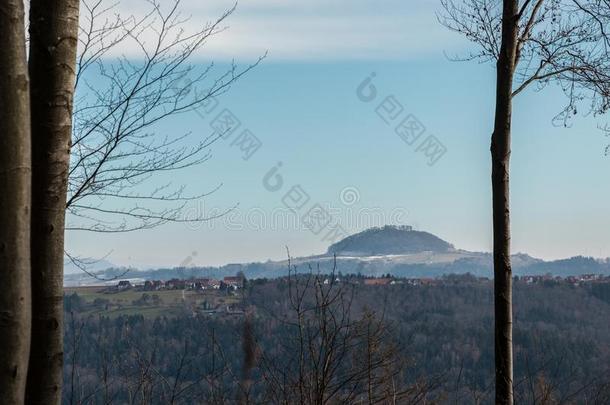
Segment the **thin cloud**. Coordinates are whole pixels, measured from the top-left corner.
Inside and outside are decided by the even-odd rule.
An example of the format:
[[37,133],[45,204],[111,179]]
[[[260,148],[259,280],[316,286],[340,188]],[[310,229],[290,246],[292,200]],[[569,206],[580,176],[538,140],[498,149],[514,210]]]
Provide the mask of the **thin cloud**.
[[[227,20],[227,29],[209,40],[198,57],[220,59],[250,59],[258,57],[268,51],[270,60],[320,61],[365,59],[402,60],[431,55],[441,55],[444,50],[453,49],[460,44],[460,39],[445,30],[436,20],[437,7],[428,1],[416,0],[408,2],[391,0],[372,3],[364,0],[309,0],[304,2],[273,0],[241,0],[234,14]],[[235,3],[230,0],[214,0],[208,1],[184,0],[181,5],[183,16],[190,16],[186,30],[196,30],[220,15]],[[146,3],[138,0],[129,0],[121,3],[121,13],[145,13]],[[138,53],[137,47],[126,44],[118,52],[124,54]]]

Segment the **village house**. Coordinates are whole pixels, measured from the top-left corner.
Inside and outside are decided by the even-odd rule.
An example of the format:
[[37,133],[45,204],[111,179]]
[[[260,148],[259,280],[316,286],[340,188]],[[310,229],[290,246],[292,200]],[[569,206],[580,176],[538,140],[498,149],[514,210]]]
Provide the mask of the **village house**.
[[525,282],[527,284],[531,284],[538,283],[542,281],[542,277],[540,276],[539,276],[526,275],[521,277],[521,281]]
[[604,277],[600,274],[582,274],[584,275],[574,276],[568,276],[565,280],[569,283],[575,286],[577,286],[581,284],[582,283],[587,283],[599,281],[603,281]]
[[542,283],[540,282],[556,280],[557,281],[561,280],[561,278],[558,280],[550,275],[546,274],[548,275],[525,275],[520,277],[519,279],[527,284]]
[[156,291],[160,290],[164,287],[164,283],[162,281],[158,280],[146,280],[144,284],[144,290],[149,291]]
[[[164,282],[160,280],[146,280],[141,288],[145,291],[156,291],[165,289],[169,290],[184,289],[196,290],[219,289],[221,285],[221,281],[213,279],[206,278],[185,280],[174,278]],[[241,288],[243,281],[240,283],[234,280],[230,280],[223,282],[227,285],[236,286],[233,288]]]
[[[332,279],[328,278],[327,278],[323,280],[323,284],[327,285],[331,283]],[[334,281],[334,283],[340,283],[341,280],[337,277],[336,277]]]
[[232,289],[239,289],[243,288],[244,281],[242,277],[236,276],[228,276],[223,278],[223,284],[225,284],[227,288]]
[[394,279],[386,277],[384,278],[368,278],[364,280],[364,285],[370,285],[368,286],[377,285],[390,285]]
[[580,276],[580,280],[584,282],[589,282],[601,280],[604,277],[600,274],[584,274]]
[[204,278],[202,279],[198,279],[194,280],[194,289],[197,290],[215,289],[219,289],[220,287],[220,281],[213,279]]

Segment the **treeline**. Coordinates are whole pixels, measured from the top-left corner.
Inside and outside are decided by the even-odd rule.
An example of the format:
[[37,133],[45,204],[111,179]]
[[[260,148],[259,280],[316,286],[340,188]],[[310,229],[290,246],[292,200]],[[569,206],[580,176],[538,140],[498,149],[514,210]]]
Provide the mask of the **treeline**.
[[[221,318],[185,315],[172,318],[147,319],[138,315],[115,318],[80,316],[77,305],[70,304],[76,297],[66,297],[65,377],[64,402],[71,403],[416,403],[424,399],[430,402],[493,403],[493,285],[468,276],[450,276],[436,286],[366,286],[344,283],[323,284],[328,277],[302,276],[281,279],[249,281],[243,300],[244,316]],[[515,286],[515,396],[518,403],[608,403],[610,399],[609,373],[610,357],[610,286],[602,283],[574,287],[563,283],[528,284],[517,282]]]

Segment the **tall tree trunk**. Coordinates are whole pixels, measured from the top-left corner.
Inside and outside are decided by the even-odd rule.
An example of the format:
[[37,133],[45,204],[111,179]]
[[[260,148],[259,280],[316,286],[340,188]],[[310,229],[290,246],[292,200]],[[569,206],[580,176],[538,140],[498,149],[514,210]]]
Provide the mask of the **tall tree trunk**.
[[509,179],[509,165],[511,149],[512,91],[514,70],[516,62],[518,30],[518,0],[503,0],[502,32],[501,47],[497,67],[496,105],[494,129],[491,141],[492,173],[493,240],[494,272],[495,339],[495,366],[496,404],[513,404],[513,361],[512,338],[512,273],[510,251]]
[[7,0],[0,7],[0,36],[3,42],[0,48],[0,285],[2,289],[0,296],[0,396],[2,403],[13,404],[23,403],[25,390],[30,342],[31,305],[30,284],[30,227],[31,181],[29,92],[25,42],[24,7],[22,0]]
[[32,161],[32,236],[31,241],[32,265],[32,342],[26,396],[29,404],[59,404],[61,400],[63,353],[63,279],[65,212],[71,141],[72,113],[77,45],[79,0],[32,0],[30,4],[30,50],[29,69],[31,85]]

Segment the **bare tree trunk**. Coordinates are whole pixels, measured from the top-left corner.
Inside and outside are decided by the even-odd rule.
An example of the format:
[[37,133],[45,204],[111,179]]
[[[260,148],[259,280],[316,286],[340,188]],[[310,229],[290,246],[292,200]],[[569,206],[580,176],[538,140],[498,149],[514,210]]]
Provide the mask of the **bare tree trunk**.
[[511,149],[512,94],[513,78],[517,55],[518,21],[518,0],[503,0],[503,7],[501,47],[497,67],[496,107],[494,129],[491,141],[493,212],[494,297],[495,311],[495,360],[496,404],[513,404],[513,362],[512,339],[512,275],[510,251],[509,179],[509,164]]
[[29,69],[31,80],[32,165],[32,236],[31,241],[32,263],[32,343],[26,395],[29,404],[59,404],[61,400],[63,353],[63,281],[65,214],[71,139],[72,115],[78,28],[79,0],[58,0],[50,2],[42,0],[32,0],[30,4],[30,50]]
[[30,237],[31,159],[28,75],[26,61],[24,11],[23,0],[10,0],[2,3],[0,15],[0,37],[3,43],[0,49],[0,284],[3,288],[0,298],[0,397],[2,402],[12,404],[23,403],[25,390],[30,342],[31,303],[30,286]]

